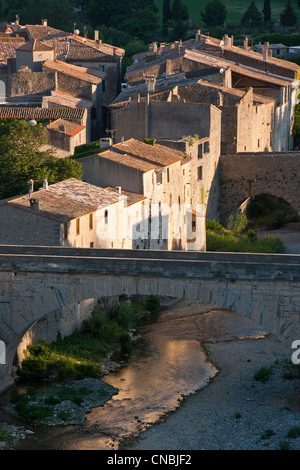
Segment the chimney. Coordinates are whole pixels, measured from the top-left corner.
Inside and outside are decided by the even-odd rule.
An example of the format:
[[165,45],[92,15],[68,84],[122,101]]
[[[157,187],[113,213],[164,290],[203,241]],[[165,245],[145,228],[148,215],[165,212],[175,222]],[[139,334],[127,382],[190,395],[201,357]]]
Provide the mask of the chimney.
[[201,40],[201,31],[199,28],[196,33],[195,39],[196,41],[197,42]]
[[248,50],[248,37],[246,37],[244,41],[244,49],[247,50]]
[[47,178],[45,178],[43,184],[43,189],[48,190],[48,183]]
[[28,193],[31,194],[33,191],[34,193],[34,181],[31,179],[28,181],[29,189]]
[[121,186],[117,186],[116,189],[118,192],[118,194],[121,194]]
[[122,136],[121,139],[121,144],[124,145],[124,136]]
[[171,63],[172,65],[171,59],[167,59],[166,62],[166,68],[165,75],[167,76],[171,75],[172,70]]
[[147,77],[146,77],[147,91],[149,92],[153,92],[155,91],[156,83],[156,78],[153,76],[149,76]]
[[97,41],[99,40],[99,32],[100,31],[96,30],[94,32],[94,40]]
[[230,42],[230,43],[231,48],[234,44],[234,37],[235,36],[231,35]]
[[268,61],[269,53],[269,42],[265,42],[264,45],[264,47],[262,51],[263,53],[263,59],[264,61]]
[[155,52],[156,54],[157,50],[157,42],[153,42],[152,44],[152,48],[153,52]]
[[39,211],[39,200],[37,199],[31,198],[30,201],[30,209],[37,212]]
[[226,33],[223,40],[224,42],[224,46],[226,47],[230,46],[230,39]]
[[42,19],[41,25],[42,24],[43,26],[47,26],[47,19]]

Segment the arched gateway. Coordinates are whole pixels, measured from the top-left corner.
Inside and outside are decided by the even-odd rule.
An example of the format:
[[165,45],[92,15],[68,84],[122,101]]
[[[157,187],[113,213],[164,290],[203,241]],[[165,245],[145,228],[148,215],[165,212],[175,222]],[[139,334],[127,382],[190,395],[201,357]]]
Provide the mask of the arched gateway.
[[205,303],[211,303],[244,315],[262,325],[290,346],[295,339],[300,339],[300,255],[281,255],[168,251],[79,249],[69,248],[10,246],[0,246],[0,340],[4,342],[6,347],[6,364],[0,364],[0,392],[12,382],[11,372],[13,359],[19,342],[28,329],[38,320],[63,307],[85,299],[106,297],[125,293],[129,295],[157,295],[196,300]]

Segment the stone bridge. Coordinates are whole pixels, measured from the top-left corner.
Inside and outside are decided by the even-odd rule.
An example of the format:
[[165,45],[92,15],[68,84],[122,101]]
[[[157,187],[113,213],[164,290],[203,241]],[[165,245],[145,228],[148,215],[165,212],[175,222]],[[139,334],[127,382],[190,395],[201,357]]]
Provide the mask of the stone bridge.
[[240,153],[236,155],[227,155],[221,156],[220,163],[220,217],[222,221],[226,220],[248,197],[266,193],[282,198],[290,204],[300,215],[300,152],[278,152],[276,153]]
[[57,247],[0,246],[0,340],[4,342],[6,347],[6,364],[0,364],[0,391],[12,383],[11,369],[17,347],[26,331],[37,321],[64,307],[86,299],[106,297],[125,293],[129,295],[157,295],[196,300],[205,303],[211,303],[244,315],[262,325],[290,346],[295,339],[300,339],[299,319],[300,315],[300,255],[265,255],[230,253],[201,253],[176,251],[80,249]]

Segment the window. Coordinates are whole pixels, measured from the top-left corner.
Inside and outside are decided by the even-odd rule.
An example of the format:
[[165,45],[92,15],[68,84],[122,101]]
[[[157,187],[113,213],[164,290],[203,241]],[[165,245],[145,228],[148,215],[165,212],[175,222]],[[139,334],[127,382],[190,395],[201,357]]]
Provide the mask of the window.
[[202,180],[203,176],[203,171],[202,166],[199,166],[197,170],[197,174],[198,180]]
[[104,72],[105,70],[104,65],[99,65],[99,71]]
[[89,214],[89,230],[92,230],[93,228],[93,214],[91,214],[93,213]]
[[167,182],[171,181],[170,180],[169,168],[167,168]]
[[260,147],[260,139],[258,139],[258,147]]
[[105,80],[102,80],[102,91],[105,92]]
[[207,142],[204,142],[204,153],[208,153],[210,148],[209,143],[209,141],[205,141]]
[[94,242],[90,242],[90,248],[94,248]]
[[66,223],[64,223],[64,240],[67,240],[68,234],[68,224]]
[[80,220],[78,217],[76,220],[76,235],[79,235],[80,233]]
[[203,156],[203,151],[202,144],[199,144],[198,147],[198,159],[202,158]]
[[156,184],[162,184],[162,172],[160,172],[156,174]]
[[108,224],[108,210],[105,210],[104,216],[105,222],[105,224]]

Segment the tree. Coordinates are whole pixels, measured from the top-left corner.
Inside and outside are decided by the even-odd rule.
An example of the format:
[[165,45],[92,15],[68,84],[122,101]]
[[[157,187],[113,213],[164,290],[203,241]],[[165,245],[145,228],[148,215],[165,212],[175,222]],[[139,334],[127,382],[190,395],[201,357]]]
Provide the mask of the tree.
[[201,13],[201,17],[207,27],[223,25],[227,15],[227,11],[225,6],[223,2],[220,0],[213,0],[209,3],[208,3],[204,11],[204,12]]
[[81,179],[81,164],[70,158],[62,159],[56,159],[51,151],[39,151],[41,146],[48,142],[45,131],[41,124],[39,124],[32,128],[27,120],[20,120],[0,120],[0,199],[22,194],[28,192],[28,186],[27,181],[32,178],[35,182],[36,189],[42,186],[43,181],[46,177],[51,184],[71,177]]
[[255,1],[252,1],[249,6],[242,18],[241,23],[241,25],[247,28],[251,29],[255,29],[262,25],[262,21],[263,23],[262,15],[256,6]]
[[181,4],[181,0],[174,0],[172,5],[171,12],[171,19],[175,21],[183,21],[188,19],[188,11],[186,5]]
[[124,21],[121,25],[121,30],[126,31],[133,37],[140,39],[147,43],[152,41],[154,32],[158,29],[158,17],[154,10],[152,10],[149,6],[147,7],[133,10],[133,17],[129,19]]
[[163,28],[164,32],[166,31],[167,27],[168,20],[169,22],[171,18],[171,11],[170,0],[164,0],[163,5],[163,21],[162,19],[163,24]]
[[264,0],[263,11],[262,9],[264,16],[264,22],[270,22],[271,20],[271,7],[270,0]]
[[297,15],[294,9],[291,4],[290,0],[288,0],[283,11],[280,16],[280,21],[282,26],[288,26],[286,27],[293,26],[297,23]]

